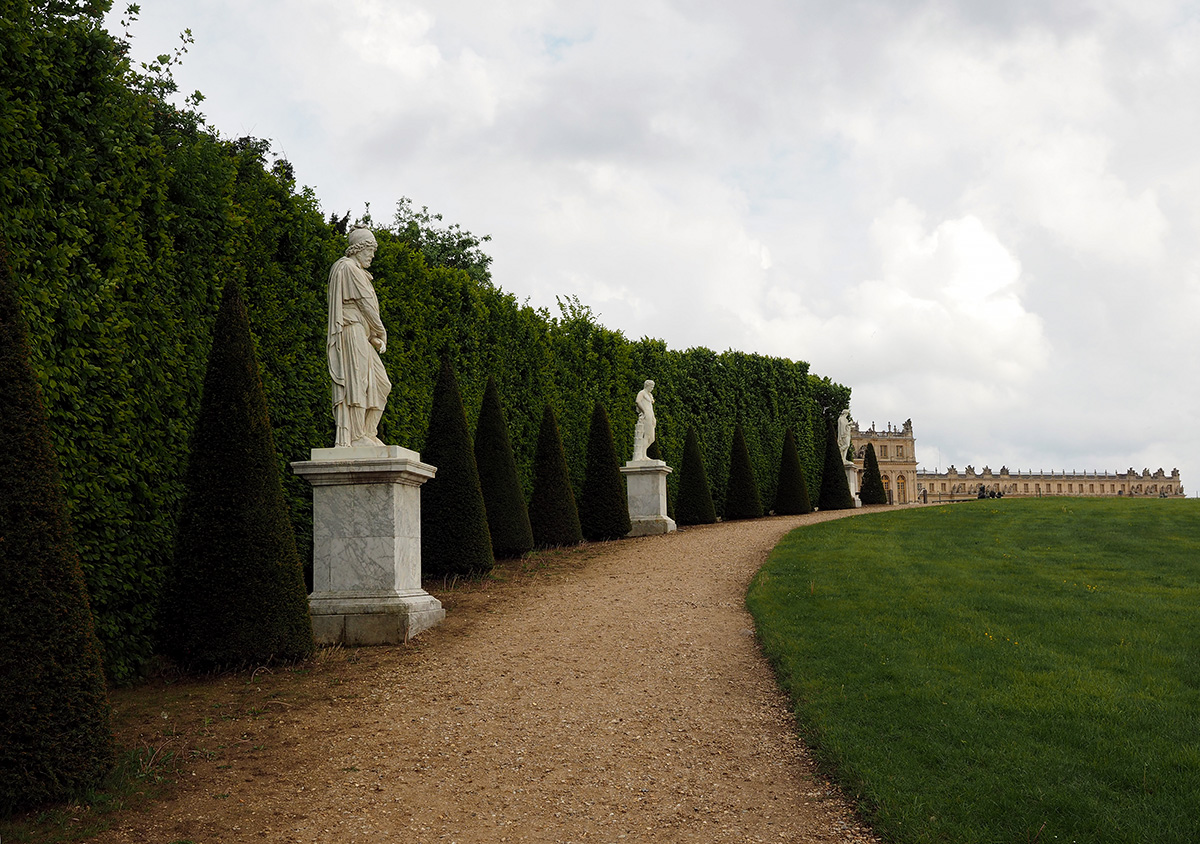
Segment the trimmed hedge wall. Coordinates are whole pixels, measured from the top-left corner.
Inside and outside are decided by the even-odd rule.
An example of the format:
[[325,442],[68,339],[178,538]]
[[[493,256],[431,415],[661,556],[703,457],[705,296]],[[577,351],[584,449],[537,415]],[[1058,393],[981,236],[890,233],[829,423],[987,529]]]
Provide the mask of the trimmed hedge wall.
[[[43,393],[107,669],[117,681],[136,676],[151,656],[156,611],[183,493],[183,477],[220,291],[228,279],[242,283],[299,553],[311,561],[311,489],[286,466],[334,440],[325,347],[327,275],[345,247],[344,222],[326,221],[311,189],[298,189],[290,164],[273,158],[265,141],[217,139],[196,115],[163,104],[170,77],[132,73],[121,44],[103,29],[98,8],[9,0],[0,29],[0,219],[30,329],[31,359]],[[532,492],[533,460],[543,404],[556,413],[574,492],[582,493],[590,415],[596,401],[608,407],[619,462],[627,458],[636,416],[633,399],[645,378],[656,379],[657,436],[666,462],[679,467],[688,426],[696,426],[721,513],[734,420],[742,418],[749,457],[765,499],[773,501],[783,432],[792,425],[807,476],[819,484],[824,448],[823,419],[849,405],[849,389],[809,374],[807,363],[699,348],[676,352],[657,339],[631,340],[598,324],[585,305],[567,298],[556,315],[529,307],[492,285],[480,240],[401,200],[391,225],[375,223],[380,248],[371,266],[390,343],[383,360],[394,385],[379,431],[386,442],[422,449],[442,349],[450,350],[468,419],[477,417],[487,376],[495,376],[525,494]],[[677,472],[668,481],[677,494]]]

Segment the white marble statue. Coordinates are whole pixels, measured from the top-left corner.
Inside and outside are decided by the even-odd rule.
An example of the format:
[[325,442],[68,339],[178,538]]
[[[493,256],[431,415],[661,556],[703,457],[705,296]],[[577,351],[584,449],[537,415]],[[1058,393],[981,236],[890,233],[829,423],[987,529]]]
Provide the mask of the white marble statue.
[[851,440],[850,431],[849,410],[843,410],[837,421],[837,443],[839,450],[839,456],[844,464],[848,463],[846,457],[847,451],[850,446]]
[[646,380],[643,388],[637,395],[635,400],[638,412],[638,417],[635,427],[633,455],[632,461],[647,461],[647,449],[656,439],[656,420],[653,406],[655,401],[652,394],[655,384],[653,380]]
[[387,335],[380,317],[378,300],[372,284],[372,275],[367,272],[377,248],[376,239],[366,226],[356,226],[349,232],[349,244],[343,257],[334,263],[329,274],[327,347],[329,370],[333,381],[332,398],[336,429],[335,447],[384,446],[376,433],[391,385],[379,355],[386,351]]

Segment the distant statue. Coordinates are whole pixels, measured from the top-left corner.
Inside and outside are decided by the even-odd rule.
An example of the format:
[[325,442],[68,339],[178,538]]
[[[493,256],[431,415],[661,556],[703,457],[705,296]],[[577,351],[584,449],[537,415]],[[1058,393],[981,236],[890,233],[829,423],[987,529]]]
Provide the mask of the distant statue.
[[656,439],[656,420],[653,407],[655,400],[652,394],[655,384],[653,380],[646,380],[643,389],[637,394],[635,402],[638,410],[638,417],[635,427],[633,461],[647,461],[647,450]]
[[837,422],[837,443],[839,450],[839,454],[844,464],[849,462],[846,456],[851,443],[849,413],[848,409],[842,411]]
[[377,241],[366,226],[355,226],[349,233],[349,244],[343,256],[332,265],[329,276],[327,349],[329,369],[333,382],[332,397],[336,431],[335,447],[383,446],[376,432],[392,385],[379,356],[386,351],[387,335],[381,320],[378,301],[368,269],[377,249]]

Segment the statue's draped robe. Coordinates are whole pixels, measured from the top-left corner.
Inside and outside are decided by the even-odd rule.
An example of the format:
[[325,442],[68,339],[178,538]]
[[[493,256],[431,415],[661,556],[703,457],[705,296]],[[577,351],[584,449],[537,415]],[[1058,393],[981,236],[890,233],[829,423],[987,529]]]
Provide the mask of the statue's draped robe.
[[329,278],[327,348],[330,374],[333,382],[332,397],[334,414],[337,425],[336,447],[382,444],[377,437],[376,425],[392,385],[371,339],[386,343],[386,331],[380,318],[378,300],[372,284],[372,276],[351,257],[342,257],[332,266]]
[[656,438],[656,420],[653,407],[654,397],[646,390],[642,390],[637,396],[635,401],[639,415],[635,425],[634,448],[633,460],[647,460],[646,451]]

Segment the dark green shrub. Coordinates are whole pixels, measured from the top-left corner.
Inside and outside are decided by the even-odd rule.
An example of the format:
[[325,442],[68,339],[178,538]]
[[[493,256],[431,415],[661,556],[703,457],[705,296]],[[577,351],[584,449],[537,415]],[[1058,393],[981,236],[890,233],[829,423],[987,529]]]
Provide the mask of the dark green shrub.
[[529,514],[536,548],[544,548],[578,544],[583,539],[573,491],[569,479],[565,457],[553,409],[547,404],[544,409],[535,458],[533,494],[529,506]]
[[680,471],[677,514],[675,518],[679,525],[711,524],[716,521],[716,514],[698,436],[694,427],[688,427]]
[[489,375],[482,401],[474,442],[474,450],[485,507],[493,551],[497,558],[518,557],[533,549],[533,537],[525,497],[517,470],[507,425],[494,378]]
[[826,436],[825,459],[818,505],[821,511],[853,509],[855,504],[846,476],[842,458],[836,437],[836,420],[829,420],[826,424]]
[[427,437],[421,460],[437,467],[436,476],[421,488],[422,574],[427,577],[476,576],[491,572],[494,560],[481,484],[455,373],[448,356],[443,356],[434,395]]
[[860,484],[859,499],[865,505],[887,504],[887,494],[884,487],[874,448],[872,443],[868,443],[866,447]]
[[56,459],[50,439],[45,408],[29,360],[28,340],[6,252],[0,247],[0,444],[0,578],[0,814],[62,798],[98,782],[112,765],[114,748],[109,726],[109,708],[100,653],[80,565],[70,536]]
[[785,433],[781,456],[781,460],[775,500],[774,512],[778,515],[798,515],[810,513],[813,509],[806,482],[797,451],[793,430],[790,426]]
[[197,423],[189,455],[186,490],[173,560],[169,569],[161,613],[163,650],[185,668],[203,670],[306,659],[314,648],[302,567],[281,486],[279,465],[240,285],[233,279],[226,284],[214,330]]
[[601,541],[625,537],[632,529],[624,481],[619,471],[608,414],[598,401],[594,406],[590,427],[586,469],[579,509],[579,516],[583,537],[590,541]]
[[730,465],[725,503],[724,520],[759,518],[764,514],[757,482],[752,467],[741,423],[735,426],[730,455]]

